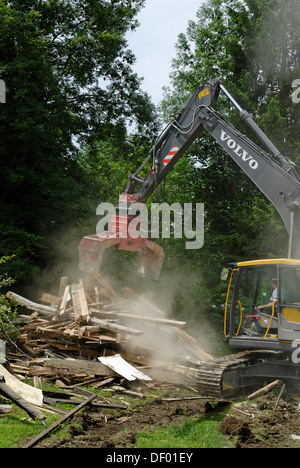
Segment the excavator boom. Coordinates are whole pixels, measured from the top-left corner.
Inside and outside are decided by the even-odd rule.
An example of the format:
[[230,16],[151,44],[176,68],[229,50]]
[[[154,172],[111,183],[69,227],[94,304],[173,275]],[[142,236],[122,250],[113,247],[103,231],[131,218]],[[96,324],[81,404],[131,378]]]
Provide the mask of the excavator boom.
[[[80,268],[85,271],[98,270],[101,266],[104,251],[108,249],[138,251],[140,256],[139,273],[157,279],[164,260],[164,254],[162,248],[151,241],[142,237],[135,238],[130,232],[130,223],[132,219],[128,212],[133,203],[145,203],[192,144],[205,131],[211,134],[275,207],[281,217],[289,235],[288,257],[300,258],[300,182],[294,164],[284,157],[253,120],[251,116],[238,105],[223,85],[220,79],[216,78],[198,87],[159,136],[144,162],[135,173],[129,174],[126,190],[120,197],[123,205],[122,214],[117,206],[116,214],[111,220],[108,231],[83,238],[79,247]],[[242,118],[261,141],[266,149],[264,150],[232,126],[216,109],[220,91],[223,91],[239,111]],[[139,175],[148,163],[150,167],[145,179]],[[124,203],[128,209],[124,215]]]
[[[203,106],[216,108],[221,83],[220,79],[214,79],[200,86],[183,105],[177,114],[157,139],[147,158],[134,174],[128,175],[128,183],[125,191],[120,197],[122,204],[127,204],[128,210],[132,203],[145,203],[173,168],[176,163],[188,149],[196,139],[200,137],[204,130],[202,123],[198,118],[199,109]],[[100,270],[104,253],[107,249],[137,251],[139,255],[138,273],[157,280],[164,260],[164,250],[157,244],[143,237],[133,238],[130,232],[130,223],[133,219],[128,213],[124,215],[124,208],[120,210],[117,205],[116,214],[112,218],[107,232],[85,236],[81,241],[79,247],[79,269],[88,272]],[[139,175],[147,164],[151,166],[147,175],[143,180]],[[138,191],[136,185],[141,185]]]

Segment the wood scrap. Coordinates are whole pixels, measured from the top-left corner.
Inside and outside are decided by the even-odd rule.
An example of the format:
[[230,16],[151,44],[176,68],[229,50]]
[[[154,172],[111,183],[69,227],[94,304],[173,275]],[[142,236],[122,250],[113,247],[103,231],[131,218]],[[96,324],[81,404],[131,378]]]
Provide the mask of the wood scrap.
[[92,401],[94,399],[98,396],[97,395],[93,395],[89,397],[70,412],[64,416],[58,421],[57,421],[38,435],[25,444],[22,448],[29,448],[35,445],[39,441],[47,435],[53,430],[64,422],[71,417],[77,412]]
[[0,407],[0,415],[2,414],[6,414],[10,413],[12,409],[12,405],[7,405],[1,404]]
[[10,400],[22,409],[27,412],[28,415],[32,418],[41,420],[45,418],[44,413],[38,408],[30,403],[12,389],[11,386],[6,383],[6,379],[0,375],[0,395],[1,395]]
[[9,291],[6,295],[9,298],[14,300],[18,303],[25,306],[27,308],[41,313],[44,315],[49,315],[53,317],[57,312],[57,308],[55,307],[46,306],[41,304],[36,303],[25,298],[15,293]]
[[27,314],[20,310],[18,315],[22,321],[20,336],[17,345],[28,357],[19,356],[15,353],[10,359],[13,370],[23,379],[27,377],[48,379],[54,381],[60,381],[67,386],[76,386],[92,382],[97,387],[105,386],[107,378],[120,379],[120,375],[114,374],[100,362],[98,358],[119,355],[130,364],[139,368],[144,365],[148,365],[150,378],[153,374],[165,381],[173,381],[171,374],[178,374],[177,382],[187,376],[190,383],[196,374],[199,360],[207,361],[213,358],[207,352],[199,347],[196,339],[188,335],[183,329],[187,322],[171,319],[158,307],[142,295],[128,288],[124,288],[121,292],[115,290],[102,275],[93,271],[84,281],[70,282],[67,277],[60,278],[58,294],[44,292],[36,295],[43,304],[26,298],[11,291],[6,295],[34,313]]
[[274,408],[274,412],[276,411],[279,404],[280,400],[282,397],[284,391],[286,387],[286,385],[284,382],[283,384],[279,394]]
[[143,394],[144,393],[133,391],[134,390],[129,390],[121,386],[114,386],[112,387],[115,391],[120,392],[127,395],[132,397],[144,399],[147,396]]
[[247,399],[252,400],[250,399],[254,399],[260,396],[265,394],[271,390],[280,386],[283,383],[279,380],[276,380],[267,385],[253,393],[249,395],[248,395]]

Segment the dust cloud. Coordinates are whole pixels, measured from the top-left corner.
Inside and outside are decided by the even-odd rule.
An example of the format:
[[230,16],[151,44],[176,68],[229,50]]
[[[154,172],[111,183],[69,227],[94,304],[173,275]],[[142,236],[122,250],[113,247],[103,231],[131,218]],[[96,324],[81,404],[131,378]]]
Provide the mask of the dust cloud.
[[68,277],[70,282],[78,282],[79,278],[84,278],[84,272],[79,271],[79,263],[78,248],[81,238],[81,236],[76,229],[64,229],[47,238],[47,251],[45,257],[46,266],[42,267],[38,275],[36,275],[28,281],[24,288],[24,294],[36,301],[41,291],[43,291],[57,296],[59,290],[60,278],[64,276]]
[[[198,361],[192,351],[194,345],[205,353],[215,356],[217,352],[216,341],[216,332],[213,326],[205,316],[205,310],[194,303],[194,299],[191,294],[191,289],[199,284],[199,278],[192,280],[192,273],[188,279],[179,273],[162,272],[159,280],[156,284],[148,281],[148,288],[146,279],[143,280],[143,293],[134,297],[134,302],[130,301],[130,308],[127,313],[154,318],[179,322],[177,326],[166,323],[166,325],[140,321],[135,323],[138,329],[143,331],[143,335],[130,337],[129,348],[127,343],[125,349],[135,354],[143,354],[144,352],[151,357],[154,362],[166,361],[172,363],[187,365],[197,364]],[[189,286],[186,290],[185,283]]]
[[[107,250],[104,255],[100,272],[117,293],[121,302],[119,309],[129,314],[159,319],[177,321],[186,323],[183,327],[159,324],[155,322],[132,319],[131,326],[142,331],[142,335],[131,337],[126,347],[126,352],[150,356],[155,363],[160,361],[181,364],[186,363],[190,359],[195,362],[195,357],[189,356],[188,341],[180,336],[181,330],[189,336],[191,346],[195,345],[207,353],[215,355],[216,351],[214,346],[216,333],[213,329],[212,325],[205,316],[205,304],[197,298],[201,292],[201,279],[194,272],[187,275],[182,271],[172,271],[162,270],[159,280],[155,281],[137,274],[138,264],[138,254],[130,252]],[[51,261],[38,277],[28,286],[26,296],[36,301],[41,291],[57,295],[61,276],[68,276],[69,283],[78,282],[81,278],[84,282],[90,275],[79,270],[79,263],[78,248],[81,238],[77,231],[72,229],[60,233],[49,240],[49,247],[51,255]],[[130,296],[127,309],[125,300]],[[126,326],[130,322],[126,319]]]

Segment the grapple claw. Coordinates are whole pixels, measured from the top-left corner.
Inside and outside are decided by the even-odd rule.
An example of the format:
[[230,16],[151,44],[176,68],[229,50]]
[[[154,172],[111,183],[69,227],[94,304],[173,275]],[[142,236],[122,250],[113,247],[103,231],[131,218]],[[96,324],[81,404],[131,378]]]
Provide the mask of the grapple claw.
[[101,266],[102,262],[103,255],[106,249],[110,248],[117,249],[120,243],[120,238],[101,238],[96,234],[94,235],[85,236],[81,241],[79,245],[79,269],[86,272],[91,273],[93,269],[95,271],[99,271]]
[[164,261],[164,252],[162,247],[151,241],[141,238],[137,240],[120,239],[115,237],[99,237],[97,234],[86,236],[81,240],[79,247],[79,266],[80,270],[90,273],[93,271],[99,271],[101,267],[104,252],[108,249],[137,251],[139,255],[138,274],[157,280],[160,274],[161,268]]
[[153,279],[158,279],[164,259],[164,252],[162,247],[144,237],[133,234],[129,224],[134,218],[118,214],[111,217],[109,230],[103,233],[85,236],[81,241],[79,247],[79,266],[80,270],[91,273],[93,269],[96,273],[100,270],[104,253],[107,249],[120,250],[135,251],[139,253],[139,257],[138,274],[149,277]]
[[160,274],[161,268],[165,258],[163,248],[157,244],[147,239],[143,239],[145,241],[141,247],[139,255],[139,262],[138,273],[142,275],[142,276],[146,276],[156,280],[158,279]]

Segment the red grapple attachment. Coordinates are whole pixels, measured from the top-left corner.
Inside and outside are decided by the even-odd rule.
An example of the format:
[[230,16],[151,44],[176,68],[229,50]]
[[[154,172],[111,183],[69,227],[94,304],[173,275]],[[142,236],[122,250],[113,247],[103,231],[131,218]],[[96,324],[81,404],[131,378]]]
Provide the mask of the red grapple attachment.
[[[164,253],[162,247],[151,241],[140,236],[136,238],[136,230],[134,238],[130,234],[130,222],[135,218],[128,216],[122,216],[118,214],[112,216],[110,223],[109,230],[103,233],[85,236],[81,241],[79,247],[79,269],[86,272],[99,271],[101,267],[104,252],[108,249],[119,250],[135,251],[139,253],[139,258],[138,273],[153,279],[158,279],[164,259]],[[127,201],[131,201],[131,195],[125,195]]]

